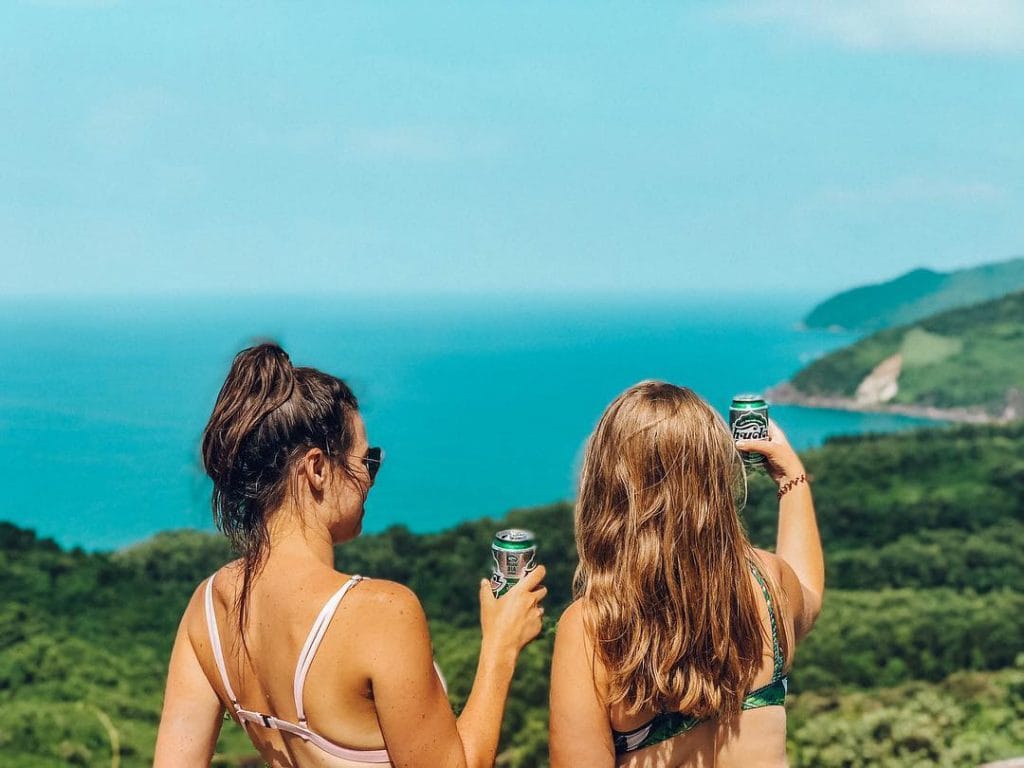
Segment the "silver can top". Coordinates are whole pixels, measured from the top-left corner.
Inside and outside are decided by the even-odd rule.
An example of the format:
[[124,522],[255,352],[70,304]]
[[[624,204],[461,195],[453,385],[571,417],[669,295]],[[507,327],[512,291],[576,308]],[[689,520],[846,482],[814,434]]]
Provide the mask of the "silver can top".
[[764,402],[764,398],[762,395],[753,393],[736,394],[732,399],[732,403],[743,403]]
[[496,540],[508,543],[521,543],[534,540],[535,536],[532,531],[521,529],[506,529],[496,533],[494,538]]

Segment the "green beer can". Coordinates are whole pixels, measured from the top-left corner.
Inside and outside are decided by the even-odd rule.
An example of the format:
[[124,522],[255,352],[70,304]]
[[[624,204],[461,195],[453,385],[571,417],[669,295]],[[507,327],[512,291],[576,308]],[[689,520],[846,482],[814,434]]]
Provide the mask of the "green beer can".
[[[737,440],[770,440],[768,406],[762,395],[752,394],[741,394],[734,397],[731,403],[729,413],[729,420],[733,438]],[[761,454],[753,452],[741,452],[742,461],[750,468],[763,468],[766,462],[765,457]]]
[[520,529],[506,529],[496,533],[492,541],[491,548],[493,567],[491,582],[491,588],[495,596],[499,597],[504,594],[536,567],[536,537],[531,531]]

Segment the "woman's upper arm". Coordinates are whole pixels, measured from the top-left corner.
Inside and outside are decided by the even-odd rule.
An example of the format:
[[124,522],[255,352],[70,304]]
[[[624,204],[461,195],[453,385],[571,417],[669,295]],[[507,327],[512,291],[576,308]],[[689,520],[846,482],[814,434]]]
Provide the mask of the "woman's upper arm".
[[422,766],[465,766],[465,756],[450,703],[434,667],[431,643],[425,614],[416,596],[408,588],[389,582],[371,581],[372,594],[361,594],[370,604],[365,605],[367,620],[360,635],[373,639],[367,645],[367,657],[375,707],[392,765],[396,768],[410,768]]
[[585,765],[594,768],[609,768],[615,764],[615,754],[607,711],[600,698],[594,678],[591,646],[586,637],[580,604],[577,600],[565,611],[559,622],[553,654],[550,689],[550,735],[549,744],[551,768],[562,768]]
[[187,622],[199,594],[198,589],[179,626],[170,660],[163,707],[155,749],[154,768],[184,768],[210,764],[222,722],[223,706],[204,673],[187,631]]
[[781,586],[785,593],[790,610],[792,612],[796,642],[800,641],[809,633],[821,610],[821,600],[819,596],[806,589],[791,566],[782,557],[774,556],[780,568]]

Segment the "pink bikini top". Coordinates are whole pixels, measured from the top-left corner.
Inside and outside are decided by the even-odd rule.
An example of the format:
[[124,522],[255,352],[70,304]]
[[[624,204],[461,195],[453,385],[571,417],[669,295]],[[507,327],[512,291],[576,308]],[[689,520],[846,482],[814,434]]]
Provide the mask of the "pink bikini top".
[[212,647],[220,676],[237,718],[245,729],[249,723],[297,735],[331,755],[354,762],[369,764],[386,764],[390,762],[387,750],[357,750],[337,745],[311,730],[308,726],[303,705],[303,690],[306,677],[316,653],[340,602],[349,590],[365,578],[355,574],[324,605],[312,627],[300,654],[294,677],[294,701],[299,723],[293,723],[276,717],[245,709],[239,704],[228,679],[213,606],[213,575],[209,578],[205,592],[205,612]]

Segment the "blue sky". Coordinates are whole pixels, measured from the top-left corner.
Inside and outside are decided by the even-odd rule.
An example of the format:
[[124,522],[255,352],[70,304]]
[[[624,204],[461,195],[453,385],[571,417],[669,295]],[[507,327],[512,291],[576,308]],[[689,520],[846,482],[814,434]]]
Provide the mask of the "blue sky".
[[0,295],[316,294],[716,294],[759,290],[816,296],[926,265],[945,270],[1024,254],[1024,4],[1007,0],[742,1],[721,3],[195,3],[65,2],[6,3],[0,12]]

